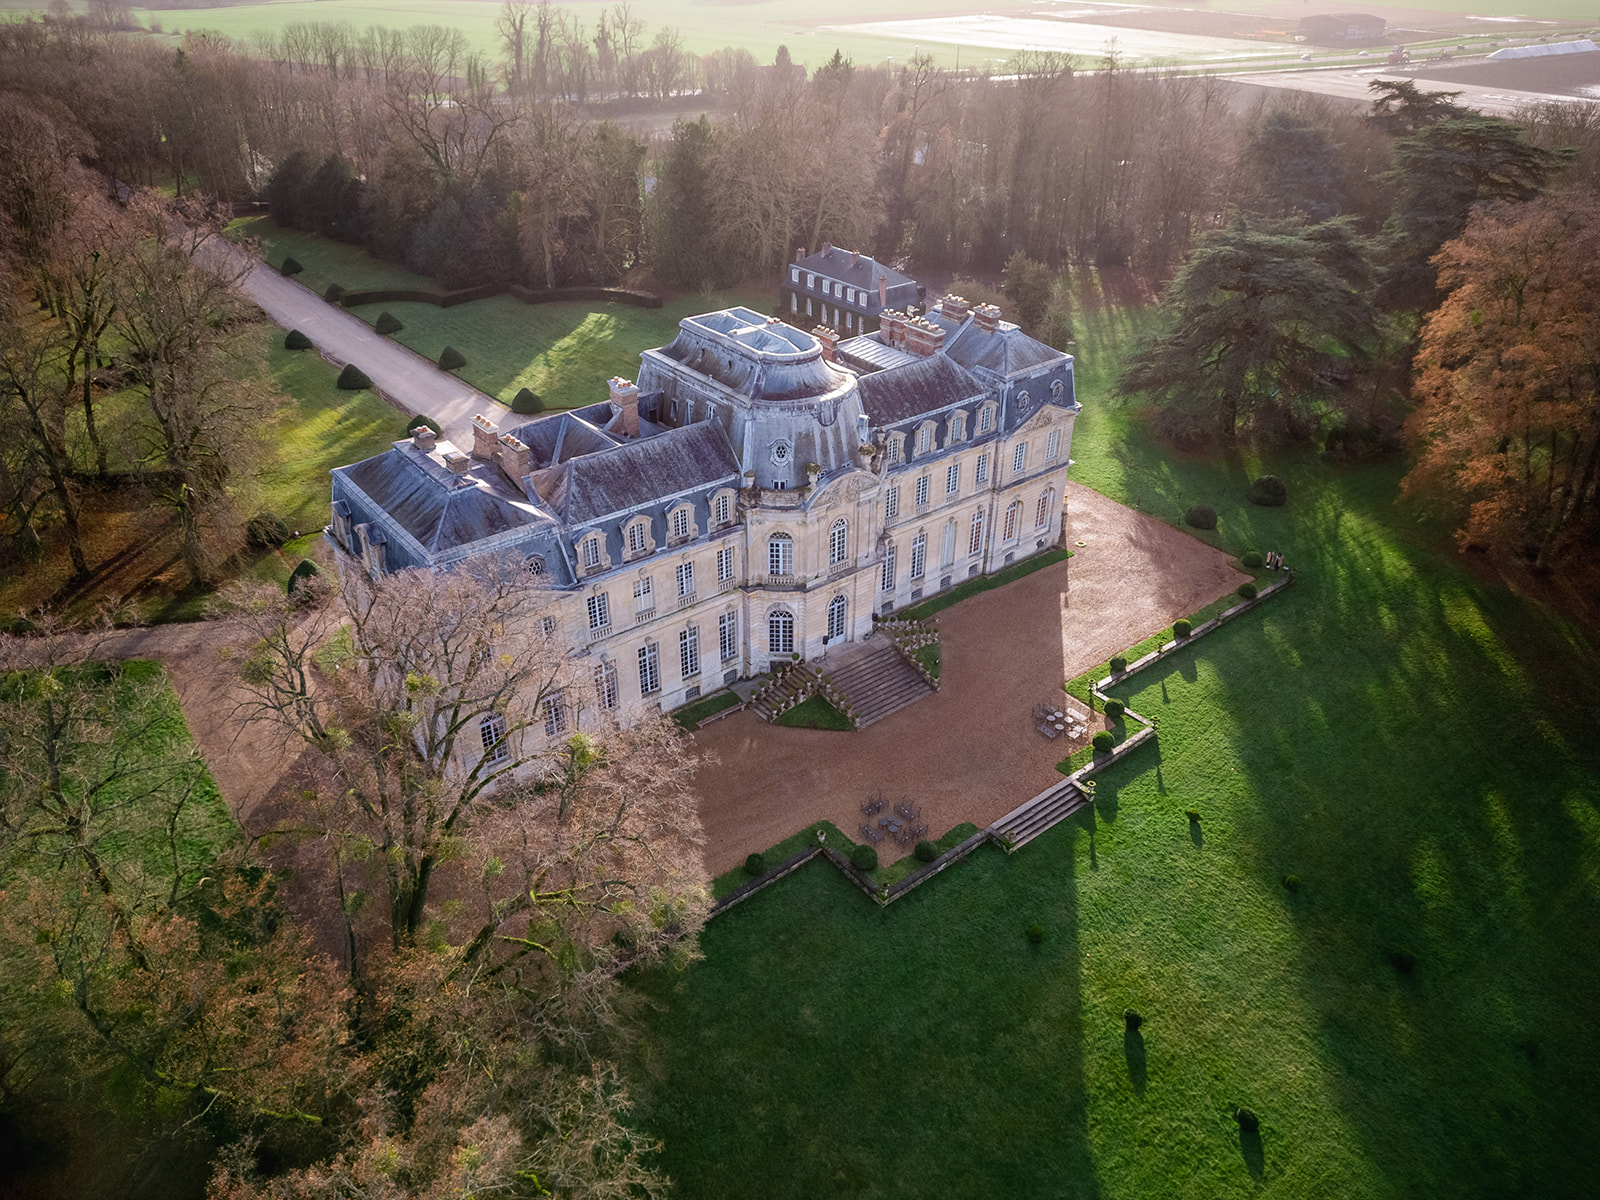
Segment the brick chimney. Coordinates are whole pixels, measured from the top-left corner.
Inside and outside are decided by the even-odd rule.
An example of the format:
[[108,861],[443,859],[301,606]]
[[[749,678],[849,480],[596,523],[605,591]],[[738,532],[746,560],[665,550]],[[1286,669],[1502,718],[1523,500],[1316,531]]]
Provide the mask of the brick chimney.
[[992,304],[983,304],[973,310],[974,323],[977,328],[983,332],[992,333],[996,332],[1001,318],[1001,308]]
[[512,434],[504,434],[499,437],[499,457],[502,470],[520,490],[523,478],[531,472],[533,464],[531,449]]
[[455,448],[445,453],[444,458],[445,464],[453,475],[465,476],[471,464],[471,458]]
[[905,327],[906,315],[896,310],[886,310],[880,313],[879,341],[893,348],[903,347],[905,340]]
[[472,457],[491,460],[496,456],[498,449],[498,437],[496,424],[483,414],[473,416],[473,440]]
[[950,294],[944,296],[940,304],[940,311],[945,318],[958,322],[965,321],[971,310],[968,300],[958,295]]
[[622,418],[619,427],[620,431],[630,437],[638,437],[640,432],[638,406],[639,389],[634,382],[622,377],[613,377],[608,381],[609,399],[612,405],[620,411]]
[[878,281],[878,292],[880,309],[887,309],[887,297],[888,283],[886,274],[880,273]]
[[822,252],[824,256],[831,256],[833,249],[831,242],[824,241]]
[[859,251],[853,251],[851,255],[851,266],[854,267],[860,264],[861,256]]
[[412,442],[415,448],[424,453],[431,453],[435,450],[437,436],[433,430],[426,426],[420,426],[413,430]]
[[821,346],[822,357],[828,362],[838,362],[837,347],[841,337],[838,331],[826,326],[819,325],[813,329],[812,334],[819,342]]
[[798,263],[802,261],[806,255],[806,251],[804,247],[798,247],[795,252],[795,257],[794,261]]
[[922,357],[929,357],[938,352],[941,347],[945,334],[942,328],[923,318],[912,318],[907,320],[904,326],[905,334],[905,352]]

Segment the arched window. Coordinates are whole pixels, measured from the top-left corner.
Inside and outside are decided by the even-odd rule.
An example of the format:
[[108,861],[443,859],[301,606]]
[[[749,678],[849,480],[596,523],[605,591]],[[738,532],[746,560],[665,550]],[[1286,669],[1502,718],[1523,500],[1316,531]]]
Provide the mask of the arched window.
[[974,513],[972,518],[969,537],[969,555],[976,555],[982,552],[984,527],[984,512],[980,509]]
[[846,557],[847,524],[842,518],[835,521],[831,527],[829,535],[829,565],[837,565],[843,563]]
[[1051,522],[1055,494],[1053,488],[1045,491],[1038,500],[1036,511],[1036,529],[1046,528]]
[[788,534],[780,533],[770,536],[768,546],[768,574],[772,576],[791,576],[794,572],[794,541]]
[[828,609],[828,619],[827,636],[830,641],[842,640],[846,634],[846,601],[844,595],[836,595],[830,602]]
[[1008,542],[1014,540],[1017,536],[1023,507],[1022,502],[1018,500],[1013,502],[1006,510],[1003,528],[1003,540]]
[[791,613],[783,609],[775,609],[769,615],[769,654],[792,654],[794,650],[794,619]]

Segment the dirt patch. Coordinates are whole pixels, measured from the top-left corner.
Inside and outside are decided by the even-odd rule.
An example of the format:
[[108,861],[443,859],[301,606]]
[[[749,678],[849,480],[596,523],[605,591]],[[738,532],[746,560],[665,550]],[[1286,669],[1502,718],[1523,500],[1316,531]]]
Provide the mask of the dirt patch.
[[985,827],[1060,777],[1054,766],[1080,743],[1046,739],[1035,730],[1031,714],[1035,703],[1062,700],[1061,683],[1236,588],[1246,577],[1235,570],[1228,554],[1074,483],[1068,487],[1070,542],[1083,541],[1073,558],[951,607],[937,617],[943,642],[942,690],[858,733],[832,733],[770,726],[747,710],[695,734],[696,745],[719,756],[698,778],[709,870],[719,874],[815,820],[828,819],[849,833],[861,824],[860,805],[874,791],[919,805],[934,836],[966,820]]

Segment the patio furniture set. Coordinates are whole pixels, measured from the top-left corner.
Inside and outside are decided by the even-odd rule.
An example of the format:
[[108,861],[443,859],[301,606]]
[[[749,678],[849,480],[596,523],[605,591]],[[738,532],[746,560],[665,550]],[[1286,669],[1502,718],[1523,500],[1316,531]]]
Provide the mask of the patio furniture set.
[[1064,734],[1073,740],[1080,738],[1087,732],[1088,718],[1086,714],[1075,711],[1070,707],[1048,701],[1033,707],[1033,718],[1037,731],[1047,737],[1053,739]]
[[891,813],[880,816],[887,804],[881,793],[876,793],[860,806],[864,816],[877,819],[875,825],[868,821],[859,825],[860,832],[869,844],[879,845],[886,835],[903,848],[926,837],[929,828],[922,821],[922,809],[912,806],[906,798],[894,804]]

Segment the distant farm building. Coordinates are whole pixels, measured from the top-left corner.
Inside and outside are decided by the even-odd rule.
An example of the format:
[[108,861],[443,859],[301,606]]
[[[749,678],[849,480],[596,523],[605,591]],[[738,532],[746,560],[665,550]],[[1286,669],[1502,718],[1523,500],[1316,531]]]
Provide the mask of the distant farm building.
[[1586,38],[1568,42],[1536,44],[1503,48],[1494,52],[1487,57],[1491,60],[1508,60],[1547,57],[1600,52],[1600,48],[1591,40]]
[[1364,13],[1340,13],[1306,16],[1299,23],[1299,33],[1306,41],[1322,44],[1364,43],[1384,40],[1386,33],[1386,19]]

